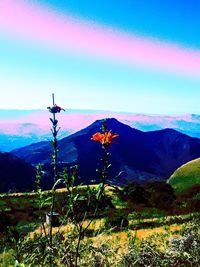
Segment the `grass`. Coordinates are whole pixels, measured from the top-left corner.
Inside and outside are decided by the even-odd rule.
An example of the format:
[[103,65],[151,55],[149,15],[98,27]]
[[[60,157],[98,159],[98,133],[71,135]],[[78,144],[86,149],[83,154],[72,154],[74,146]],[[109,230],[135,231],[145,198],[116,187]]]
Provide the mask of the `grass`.
[[[166,216],[163,212],[154,208],[145,208],[140,213],[132,212],[128,214],[128,218],[129,224],[128,228],[122,229],[111,229],[105,227],[106,213],[104,218],[98,218],[93,220],[86,233],[86,241],[88,240],[92,241],[94,247],[98,248],[108,243],[112,249],[118,251],[118,256],[128,252],[131,238],[135,243],[135,245],[139,251],[143,246],[144,240],[150,240],[152,239],[155,244],[156,250],[165,251],[171,238],[181,236],[184,229],[189,229],[191,222],[199,217],[200,213],[192,213],[181,215]],[[36,194],[34,193],[26,194],[28,193],[17,193],[19,194],[0,195],[0,207],[8,214],[12,214],[17,220],[17,229],[27,235],[27,237],[33,238],[35,233],[40,233],[41,225],[39,221],[33,220],[33,216],[37,209]],[[127,209],[128,207],[126,202],[121,201],[113,191],[111,187],[106,187],[106,194],[111,198],[116,210],[120,213]],[[14,262],[11,249],[2,251],[4,252],[0,256],[0,266],[14,266]],[[72,231],[74,226],[71,223],[66,225],[62,225],[59,230],[66,238]],[[66,189],[58,189],[56,195],[56,199],[62,199],[66,193]],[[45,216],[45,211],[49,210],[49,203],[43,210]],[[58,227],[53,227],[53,233],[57,233]],[[48,197],[50,193],[48,192],[44,192],[44,196]],[[84,225],[85,227],[89,220],[85,220]],[[84,186],[79,189],[84,191]],[[49,228],[45,225],[47,232]],[[3,237],[0,232],[0,239]]]
[[[4,194],[0,194],[0,205],[1,211],[7,219],[8,217],[9,224],[14,225],[23,230],[27,233],[28,229],[33,232],[35,226],[36,230],[40,223],[38,220],[38,211],[37,194],[33,192],[29,193],[18,193]],[[124,203],[120,204],[120,200],[114,195],[111,187],[107,186],[106,189],[106,193],[109,197],[113,197],[114,203],[120,208],[124,208]],[[56,202],[61,203],[65,199],[66,189],[62,188],[56,190]],[[44,221],[46,212],[48,212],[50,208],[51,200],[49,199],[41,210],[44,215]],[[43,191],[43,197],[47,199],[51,196],[50,191]],[[79,193],[85,191],[85,186],[78,186]],[[90,187],[97,187],[94,185]]]
[[[160,227],[154,227],[150,229],[131,230],[131,229],[118,232],[103,232],[97,236],[89,237],[85,237],[93,242],[94,247],[100,247],[104,244],[109,244],[112,248],[118,252],[118,258],[125,253],[128,253],[129,247],[129,241],[130,237],[135,239],[135,245],[138,249],[145,244],[142,243],[152,239],[155,244],[155,248],[161,251],[165,251],[170,239],[181,236],[181,232],[183,229],[191,227],[190,222],[179,224],[179,225],[175,223],[168,226],[164,225]],[[4,251],[0,256],[0,260],[5,264],[0,266],[14,266],[14,262],[12,254],[12,250]],[[97,229],[101,228],[104,222],[103,219],[97,219],[91,224],[90,229]],[[63,234],[64,232],[66,237],[70,230],[71,225],[66,225],[68,226],[63,226],[60,230]],[[34,233],[40,231],[39,226],[35,231],[31,232],[30,237],[33,237]],[[58,229],[56,226],[54,229],[54,233],[56,233]],[[13,265],[8,265],[13,262]],[[9,262],[8,257],[10,260]]]
[[[0,203],[1,211],[4,212],[12,217],[15,216],[15,222],[19,224],[19,221],[22,228],[23,223],[26,228],[27,224],[31,224],[37,217],[38,207],[36,199],[37,199],[37,195],[33,192],[28,194],[26,193],[4,194],[0,195]],[[181,219],[176,216],[169,216],[165,217],[165,214],[159,210],[154,208],[144,208],[142,212],[138,213],[128,211],[129,226],[137,228],[148,228],[152,226],[160,226],[164,223],[170,224],[170,220],[174,219],[173,223],[178,220],[182,222]],[[106,195],[112,198],[112,202],[119,214],[127,210],[128,206],[127,202],[120,200],[114,192],[112,187],[108,186],[106,188]],[[63,188],[56,191],[56,196],[57,202],[65,198],[66,190]],[[49,211],[50,200],[43,209],[44,217],[46,212]],[[50,195],[50,191],[44,191],[44,197],[48,198]],[[80,186],[79,190],[84,191],[85,186]],[[185,221],[187,216],[181,216]],[[99,220],[94,220],[96,224]],[[35,223],[38,225],[39,221]],[[92,186],[95,187],[95,185]]]
[[[175,236],[179,235],[180,230],[186,227],[190,221],[194,219],[199,217],[200,213],[192,213],[188,214],[176,216],[169,216],[160,218],[144,219],[140,221],[141,226],[138,230],[137,224],[138,226],[138,220],[130,220],[128,229],[122,229],[116,232],[115,229],[105,229],[105,218],[101,219],[97,219],[93,221],[91,225],[89,226],[88,231],[87,238],[92,240],[95,246],[99,246],[103,244],[108,242],[114,248],[118,247],[123,251],[127,249],[128,243],[127,241],[129,236],[135,237],[139,246],[142,240],[156,234],[159,235],[167,235],[167,240]],[[53,228],[53,233],[62,232],[66,237],[71,232],[73,228],[73,224],[67,224],[69,225],[64,225],[60,228],[56,227]],[[38,226],[35,230],[30,233],[30,237],[33,237],[35,233],[40,233],[41,226]],[[153,222],[150,227],[143,227],[148,222]],[[86,226],[89,220],[85,220],[84,226]],[[158,247],[162,248],[162,244],[158,242],[159,243]],[[49,228],[45,225],[47,233]],[[160,225],[158,227],[155,225]]]

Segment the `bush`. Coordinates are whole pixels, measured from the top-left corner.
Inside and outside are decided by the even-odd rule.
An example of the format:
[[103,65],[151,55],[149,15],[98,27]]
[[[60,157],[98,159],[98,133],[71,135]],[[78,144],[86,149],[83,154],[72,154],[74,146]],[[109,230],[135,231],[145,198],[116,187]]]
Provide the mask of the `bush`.
[[146,184],[144,188],[148,196],[148,206],[157,208],[165,210],[168,210],[175,200],[176,199],[174,189],[168,184],[164,182],[152,182],[147,184]]
[[119,211],[112,211],[106,219],[105,223],[105,227],[108,228],[114,228],[116,230],[122,230],[123,228],[127,228],[129,224],[129,222],[126,214],[124,214]]

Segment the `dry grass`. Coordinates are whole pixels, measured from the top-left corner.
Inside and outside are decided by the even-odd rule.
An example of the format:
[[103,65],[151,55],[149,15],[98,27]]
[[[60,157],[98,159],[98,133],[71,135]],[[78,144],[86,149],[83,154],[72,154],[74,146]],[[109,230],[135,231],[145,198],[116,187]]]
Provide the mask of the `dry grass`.
[[[108,243],[112,245],[113,248],[117,248],[120,250],[118,251],[123,251],[127,249],[128,243],[128,236],[131,236],[130,235],[140,241],[143,239],[155,234],[165,234],[170,233],[169,238],[170,238],[176,234],[174,233],[182,229],[183,225],[182,225],[173,224],[166,227],[165,226],[152,228],[150,229],[144,229],[134,230],[136,229],[126,231],[114,232],[109,233],[105,231],[98,235],[93,237],[86,237],[89,238],[93,241],[94,246],[99,246],[104,243]],[[58,231],[64,233],[64,235],[66,235],[74,229],[74,225],[72,224],[68,224],[60,227],[55,227],[53,228],[53,232],[54,234],[58,232]],[[97,231],[101,229],[104,225],[104,219],[95,219],[91,224],[88,229],[90,230]],[[41,226],[39,226],[35,231],[31,232],[29,236],[32,237],[34,236],[34,233],[40,233],[41,231]],[[84,227],[88,224],[88,220],[87,219],[84,223]],[[45,227],[47,234],[48,232],[48,227],[45,223]]]
[[[35,192],[20,192],[18,193],[13,193],[5,194],[7,193],[3,194],[5,193],[0,194],[0,197],[22,197],[27,196],[25,197],[32,196],[36,196],[37,193]],[[113,193],[112,187],[110,186],[106,186],[105,190],[107,195],[112,197]],[[65,187],[63,188],[56,189],[56,192],[59,193],[64,193],[66,192],[66,188]],[[77,187],[81,190],[86,188],[86,186],[84,185],[80,186]],[[95,188],[99,185],[94,184],[96,185],[90,185],[90,188]],[[47,194],[51,192],[51,190],[46,190],[48,191],[43,191],[44,195],[45,193]]]
[[146,229],[134,230],[124,231],[116,233],[112,233],[111,235],[105,235],[105,234],[95,237],[92,238],[95,244],[99,245],[108,241],[109,242],[113,243],[113,245],[117,245],[118,246],[123,247],[128,244],[127,243],[128,235],[136,236],[136,238],[142,240],[140,239],[146,238],[154,234],[163,234],[168,233],[169,230],[172,234],[175,232],[179,230],[181,230],[182,226],[181,225],[173,224],[168,227],[168,230],[164,229],[164,227],[158,227],[150,229]]

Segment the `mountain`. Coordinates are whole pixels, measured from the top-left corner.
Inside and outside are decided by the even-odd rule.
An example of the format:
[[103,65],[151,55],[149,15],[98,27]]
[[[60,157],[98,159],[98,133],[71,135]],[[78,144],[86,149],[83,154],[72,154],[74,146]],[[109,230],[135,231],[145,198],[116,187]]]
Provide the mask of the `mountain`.
[[[200,137],[200,116],[192,114],[178,115],[153,115],[137,114],[121,112],[117,112],[93,110],[70,110],[66,109],[66,112],[63,112],[57,115],[61,129],[57,138],[61,139],[86,127],[96,120],[107,117],[108,118],[115,118],[121,122],[141,131],[153,131],[167,128],[171,128],[188,135],[192,137]],[[37,142],[51,140],[50,132],[51,124],[49,118],[52,115],[46,110],[0,110],[0,151],[10,151],[17,148]]]
[[[200,157],[200,140],[197,138],[193,138],[172,129],[167,129],[148,132],[143,132],[122,123],[113,118],[107,120],[109,129],[119,134],[119,136],[116,140],[117,144],[113,144],[110,148],[112,168],[110,175],[111,180],[114,181],[114,178],[119,171],[124,171],[119,181],[115,181],[115,183],[123,183],[127,181],[138,181],[142,182],[150,179],[155,180],[165,180],[179,167],[183,164],[193,159]],[[101,144],[90,140],[92,135],[100,130],[102,121],[98,120],[89,126],[78,132],[62,139],[58,143],[59,156],[58,160],[67,164],[78,164],[79,168],[79,173],[84,182],[97,177],[96,169],[100,167],[98,163],[101,157]],[[18,149],[12,151],[13,154],[23,159],[32,164],[43,163],[47,164],[51,162],[51,152],[52,150],[50,142],[41,142]]]
[[175,190],[177,193],[181,193],[194,186],[195,185],[200,185],[200,158],[193,160],[183,165],[174,172],[169,179],[168,182]]
[[31,165],[27,163],[13,155],[9,153],[4,152],[0,152],[0,193],[10,191],[20,191],[33,190],[35,187],[35,174],[36,176],[35,169]]

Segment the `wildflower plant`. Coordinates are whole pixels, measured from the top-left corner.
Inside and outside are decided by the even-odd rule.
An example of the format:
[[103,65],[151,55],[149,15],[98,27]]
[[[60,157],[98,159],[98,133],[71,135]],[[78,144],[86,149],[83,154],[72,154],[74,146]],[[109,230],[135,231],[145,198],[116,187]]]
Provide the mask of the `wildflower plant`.
[[60,107],[56,104],[55,105],[54,94],[52,94],[53,104],[53,106],[46,107],[49,111],[53,116],[53,118],[50,118],[52,125],[51,131],[53,136],[52,144],[53,148],[53,153],[52,157],[53,161],[54,177],[54,184],[57,181],[58,177],[57,163],[58,153],[58,146],[57,135],[60,129],[58,126],[58,120],[56,118],[56,113],[60,113],[61,110],[65,111],[66,110]]
[[101,168],[96,171],[99,173],[99,174],[101,182],[99,186],[98,194],[101,195],[104,191],[106,183],[107,181],[108,183],[108,173],[111,166],[109,159],[110,155],[109,148],[111,144],[115,141],[115,138],[119,136],[118,134],[114,133],[112,133],[112,130],[108,130],[107,120],[105,118],[102,123],[101,132],[96,132],[98,133],[93,134],[91,140],[101,143],[102,147],[102,153],[101,164]]
[[53,236],[52,231],[53,225],[53,219],[55,200],[55,194],[56,186],[60,183],[62,179],[61,178],[59,179],[58,171],[57,167],[58,151],[58,144],[57,135],[60,129],[58,126],[58,121],[56,118],[56,113],[60,113],[61,110],[65,111],[64,109],[55,104],[54,94],[52,94],[53,106],[47,107],[47,108],[52,115],[53,116],[50,120],[52,124],[51,133],[52,131],[53,138],[52,143],[53,151],[52,158],[53,162],[54,180],[54,184],[51,191],[52,193],[52,197],[50,213],[49,234],[49,239],[50,259],[50,265],[52,265],[52,261],[53,241]]

